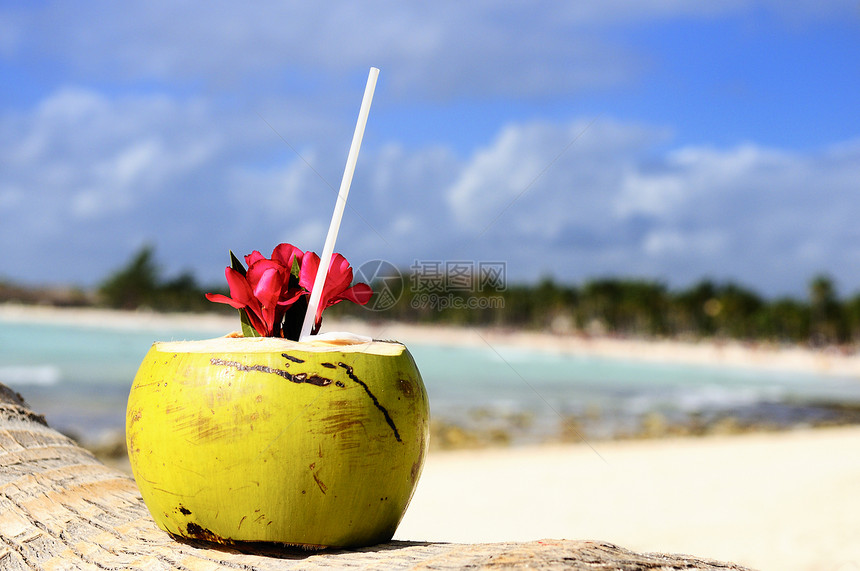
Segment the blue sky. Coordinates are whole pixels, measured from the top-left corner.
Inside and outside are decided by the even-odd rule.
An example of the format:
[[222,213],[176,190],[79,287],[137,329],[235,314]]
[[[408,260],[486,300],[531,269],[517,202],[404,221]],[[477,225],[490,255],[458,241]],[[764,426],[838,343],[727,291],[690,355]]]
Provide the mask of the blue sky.
[[337,249],[355,264],[381,258],[407,268],[414,260],[505,261],[508,281],[534,281],[547,274],[570,283],[603,276],[647,278],[683,288],[704,277],[738,281],[769,295],[804,295],[807,281],[820,271],[832,275],[843,295],[860,291],[860,111],[860,7],[854,0],[746,1],[611,0],[604,2],[438,2],[425,6],[393,2],[329,2],[323,7],[287,2],[6,2],[0,5],[0,233],[4,256],[0,277],[26,283],[96,284],[145,243],[152,243],[167,274],[189,268],[203,281],[220,282],[229,249],[241,254],[288,241],[304,249],[321,250],[370,65],[382,70]]

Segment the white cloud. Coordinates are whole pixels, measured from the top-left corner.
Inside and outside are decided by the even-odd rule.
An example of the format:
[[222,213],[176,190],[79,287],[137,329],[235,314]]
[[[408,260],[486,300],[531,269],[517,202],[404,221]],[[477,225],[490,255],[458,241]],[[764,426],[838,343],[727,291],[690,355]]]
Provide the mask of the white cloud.
[[675,209],[677,205],[686,199],[689,195],[687,188],[678,177],[668,174],[648,174],[637,171],[632,171],[627,173],[623,179],[620,192],[615,201],[615,214],[622,218],[632,217],[637,215],[654,216],[665,216]]
[[[442,145],[411,148],[391,140],[363,148],[337,248],[352,260],[387,259],[407,267],[414,259],[478,259],[507,261],[509,279],[534,279],[545,272],[567,280],[606,274],[658,277],[680,284],[706,276],[740,279],[772,292],[802,291],[806,278],[827,269],[852,290],[860,281],[860,234],[855,219],[859,210],[860,142],[849,142],[812,152],[787,151],[752,143],[724,147],[686,145],[673,148],[666,128],[598,118],[593,124],[584,119],[561,124],[545,121],[511,122],[466,159]],[[191,267],[205,279],[220,279],[227,249],[243,254],[288,240],[305,249],[321,249],[336,193],[316,172],[336,187],[343,168],[343,145],[324,138],[300,146],[301,160],[255,115],[236,117],[196,100],[172,99],[161,95],[108,97],[85,89],[65,88],[26,110],[0,116],[0,240],[17,246],[7,255],[4,272],[46,282],[54,275],[89,284],[120,264],[141,241],[154,241],[168,266]],[[303,115],[301,132],[312,127],[315,115]],[[32,267],[32,259],[44,260],[43,267]]]
[[472,230],[492,229],[495,234],[503,227],[506,231],[528,235],[534,233],[550,239],[571,225],[592,223],[595,219],[606,220],[612,216],[612,198],[623,183],[623,175],[635,167],[635,161],[648,146],[664,139],[667,133],[661,129],[650,129],[636,124],[622,124],[607,120],[592,122],[583,120],[564,125],[539,122],[506,126],[490,146],[480,149],[447,192],[448,203],[455,218],[461,225]]
[[278,241],[278,243],[286,242],[291,243],[304,250],[312,250],[321,253],[328,229],[328,225],[319,220],[301,223],[301,224],[284,233]]
[[480,230],[528,190],[532,183],[548,164],[552,156],[546,147],[548,142],[547,132],[557,131],[548,125],[507,126],[495,141],[492,147],[479,150],[447,193],[448,201],[453,214],[459,223],[473,230]]
[[419,226],[418,216],[405,214],[395,217],[390,227],[391,236],[395,239],[401,239],[405,237],[413,238]]
[[645,236],[641,247],[645,254],[656,257],[681,255],[685,257],[698,256],[717,256],[726,248],[728,240],[719,230],[712,230],[683,232],[670,228],[658,228]]
[[[607,273],[666,277],[679,284],[708,275],[754,282],[772,292],[802,291],[804,280],[825,268],[860,289],[860,269],[847,266],[844,261],[858,258],[860,231],[852,220],[860,205],[855,182],[860,179],[860,147],[848,143],[810,153],[788,152],[747,143],[723,149],[691,146],[654,154],[665,142],[665,130],[633,125],[599,121],[551,166],[550,160],[582,123],[565,126],[535,123],[507,126],[491,144],[476,152],[447,192],[452,219],[475,235],[501,213],[483,236],[472,243],[478,252],[509,252],[511,273],[532,276],[547,272],[572,278]],[[524,194],[525,181],[549,164],[549,168]]]
[[[443,98],[456,94],[525,97],[567,94],[614,85],[628,85],[648,65],[647,58],[630,46],[606,39],[606,30],[673,20],[752,13],[763,4],[755,1],[691,2],[680,0],[616,0],[598,3],[520,2],[509,3],[440,1],[427,6],[378,0],[357,4],[338,0],[321,7],[312,3],[291,2],[231,3],[154,1],[121,4],[104,0],[70,3],[54,2],[37,8],[0,11],[0,29],[11,28],[15,34],[1,34],[0,53],[17,53],[38,61],[59,62],[85,77],[111,76],[128,80],[165,81],[192,85],[201,81],[215,89],[252,90],[290,83],[291,73],[321,81],[375,64],[386,71],[385,78],[397,92],[410,99]],[[825,3],[810,0],[798,3],[765,2],[768,10],[791,19],[813,15],[832,18],[850,14],[856,9],[849,0]]]
[[140,97],[111,100],[90,90],[67,88],[54,93],[38,104],[31,114],[7,115],[0,120],[4,127],[0,147],[7,158],[4,162],[4,182],[26,190],[30,204],[39,207],[22,209],[21,216],[39,219],[39,226],[61,228],[68,217],[87,219],[128,211],[140,205],[146,198],[167,191],[176,178],[193,171],[216,154],[218,147],[217,137],[203,127],[195,103],[185,104],[159,97]]
[[[299,146],[300,158],[256,115],[236,117],[194,100],[173,99],[161,95],[108,97],[88,89],[64,88],[35,103],[31,109],[0,115],[0,239],[21,245],[6,260],[3,272],[36,281],[58,279],[88,284],[122,263],[132,249],[145,242],[154,243],[168,266],[193,267],[206,279],[219,279],[224,251],[246,253],[285,240],[319,251],[328,225],[345,154],[340,140],[333,146],[325,136],[329,118],[317,119],[324,134],[310,145],[300,145],[304,130],[312,130],[316,115],[288,105],[275,106],[288,118],[292,111],[301,121],[266,118]],[[444,211],[442,191],[460,167],[452,152],[439,146],[408,152],[397,144],[363,150],[338,248],[367,257],[390,257],[414,251],[404,238],[436,238],[445,223],[437,214]],[[26,260],[41,256],[54,267],[32,267]]]
[[[329,190],[327,183],[321,180],[308,164],[298,158],[293,158],[284,165],[277,165],[263,168],[239,164],[229,168],[229,205],[238,212],[242,212],[245,223],[258,223],[262,220],[269,222],[289,219],[298,215],[307,215],[303,208],[311,189],[318,193],[321,189]],[[312,165],[318,163],[319,159],[316,152],[306,151],[302,156]]]
[[[64,280],[91,283],[94,273],[103,274],[117,265],[142,241],[156,241],[162,233],[172,237],[188,228],[183,217],[188,208],[189,182],[201,179],[204,168],[217,168],[223,148],[209,111],[196,100],[175,100],[159,95],[110,98],[92,90],[70,87],[57,90],[27,110],[0,114],[0,181],[10,198],[3,201],[0,237],[5,244],[17,244],[8,257],[7,272],[29,274],[29,279],[43,281]],[[26,261],[36,257],[44,261],[36,267]]]
[[113,179],[121,186],[129,186],[147,170],[157,168],[159,160],[167,159],[161,145],[157,140],[147,139],[133,144],[119,153],[111,163],[104,165],[105,175]]
[[462,164],[449,149],[437,146],[408,150],[398,144],[390,143],[377,150],[362,151],[347,210],[347,236],[366,259],[392,259],[407,263],[417,256],[428,255],[441,245],[455,239],[460,233],[450,219],[445,202],[444,190],[462,169]]

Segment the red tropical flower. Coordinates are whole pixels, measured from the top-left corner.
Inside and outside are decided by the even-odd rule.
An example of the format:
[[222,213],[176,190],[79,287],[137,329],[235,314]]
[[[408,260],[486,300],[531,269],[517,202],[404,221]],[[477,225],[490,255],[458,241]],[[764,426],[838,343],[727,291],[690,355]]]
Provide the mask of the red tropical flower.
[[281,244],[273,250],[272,259],[266,259],[257,250],[244,258],[249,266],[245,274],[232,267],[226,268],[225,274],[230,290],[230,297],[219,294],[207,293],[206,298],[211,301],[228,304],[237,309],[244,310],[250,324],[261,336],[272,336],[277,335],[286,310],[302,296],[308,293],[290,282],[291,269],[294,259],[301,259],[302,252],[290,244]]
[[[306,303],[295,303],[312,291],[320,261],[319,256],[312,252],[303,252],[291,244],[283,243],[274,249],[270,258],[266,258],[257,250],[245,256],[247,271],[234,256],[232,267],[226,267],[225,274],[230,290],[230,297],[221,294],[207,293],[205,298],[214,302],[227,304],[238,309],[247,317],[247,321],[260,336],[297,337],[305,311]],[[362,282],[350,287],[353,277],[353,271],[346,259],[340,254],[334,254],[331,262],[315,319],[314,333],[319,329],[323,310],[343,300],[348,300],[363,305],[367,303],[372,295],[371,287]],[[292,274],[292,269],[298,262],[298,275]]]
[[[331,259],[323,290],[316,313],[314,331],[318,330],[321,323],[323,310],[343,300],[351,301],[364,306],[370,299],[373,292],[369,285],[362,283],[358,283],[350,287],[353,279],[353,271],[348,262],[341,254],[334,253]],[[313,252],[305,252],[302,260],[299,278],[300,285],[309,291],[312,291],[314,283],[320,262],[319,256]]]
[[[290,270],[292,269],[294,260],[297,260],[300,264],[304,253],[296,247],[288,243],[282,243],[275,247],[272,253],[271,260],[277,261]],[[265,259],[260,252],[255,250],[250,254],[245,256],[246,263],[250,266],[257,261]]]

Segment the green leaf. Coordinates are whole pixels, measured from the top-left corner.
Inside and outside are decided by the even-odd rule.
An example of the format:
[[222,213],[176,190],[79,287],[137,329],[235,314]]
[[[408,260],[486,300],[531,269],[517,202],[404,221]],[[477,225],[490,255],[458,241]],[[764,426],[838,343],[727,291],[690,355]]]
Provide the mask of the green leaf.
[[231,267],[238,272],[243,276],[246,276],[246,269],[242,263],[235,255],[231,249],[230,253],[231,261]]
[[251,324],[245,309],[239,309],[240,318],[242,333],[244,337],[261,337],[260,333],[255,330]]
[[300,269],[298,259],[294,259],[294,262],[289,276],[288,287],[291,289],[300,287],[299,279]]

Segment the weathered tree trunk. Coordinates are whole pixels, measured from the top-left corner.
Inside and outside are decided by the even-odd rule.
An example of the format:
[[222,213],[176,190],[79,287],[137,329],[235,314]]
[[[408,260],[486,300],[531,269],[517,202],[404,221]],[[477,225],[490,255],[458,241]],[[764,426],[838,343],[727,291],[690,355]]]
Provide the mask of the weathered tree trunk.
[[661,569],[740,570],[740,566],[678,555],[639,554],[602,542],[561,540],[548,540],[524,543],[459,544],[394,541],[365,549],[310,552],[259,543],[236,549],[196,542],[178,541],[156,527],[143,502],[133,479],[100,463],[94,456],[48,426],[44,418],[29,409],[19,395],[0,384],[0,570],[35,569],[199,570],[222,569],[307,569],[349,567],[446,569],[531,566],[552,569],[615,569],[622,570]]

